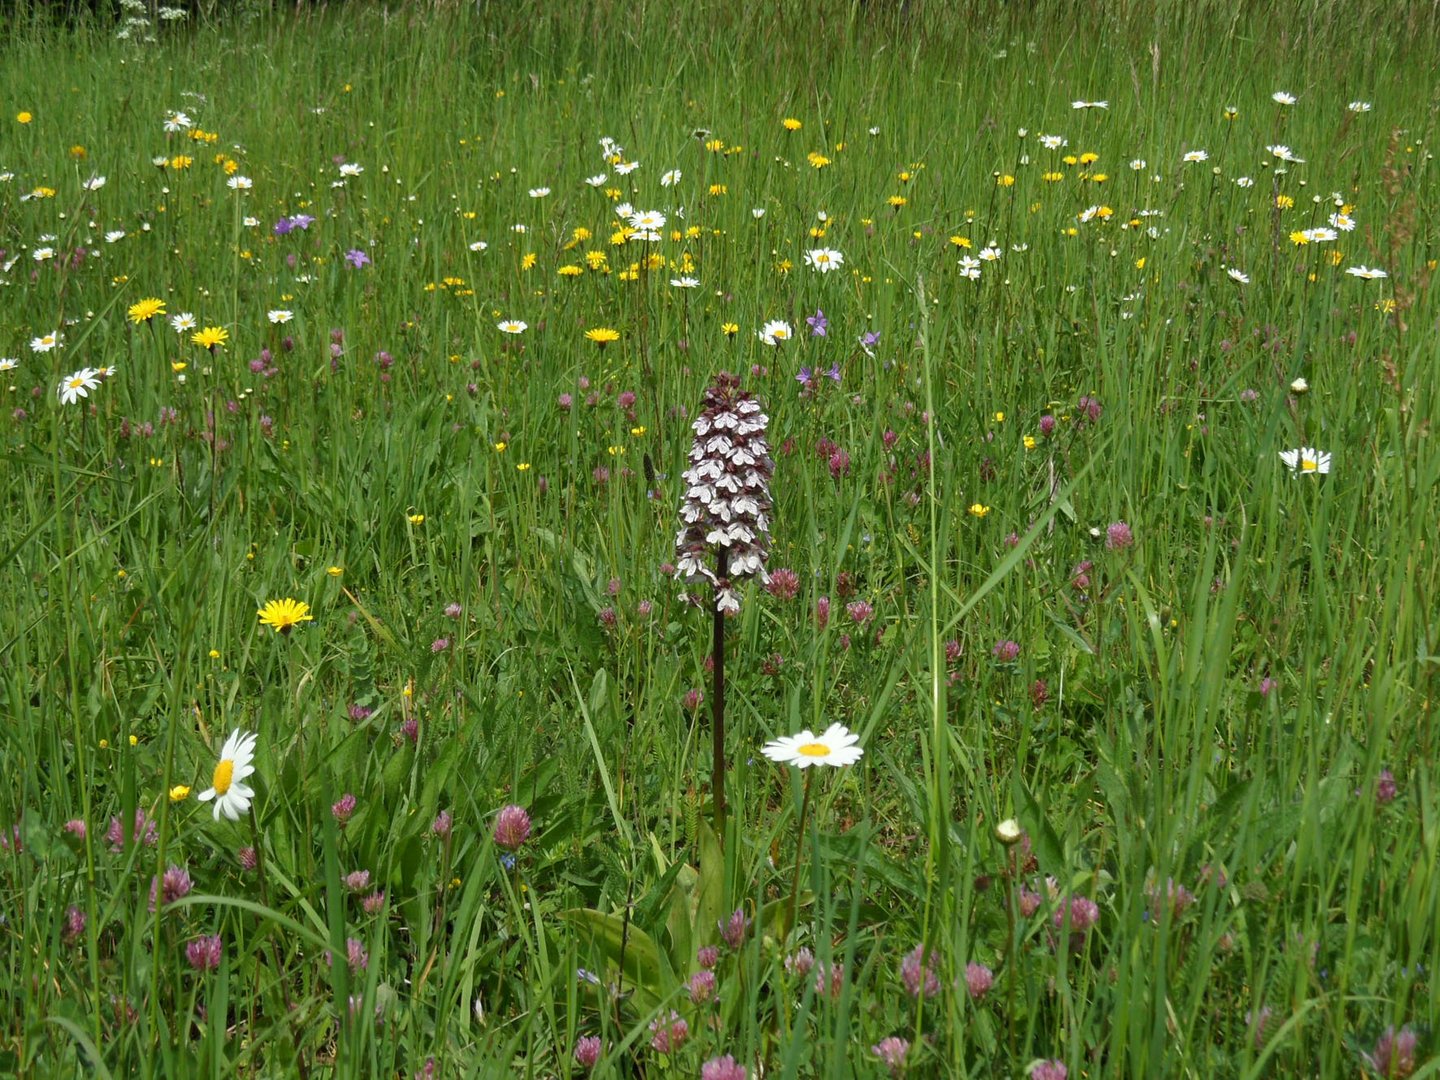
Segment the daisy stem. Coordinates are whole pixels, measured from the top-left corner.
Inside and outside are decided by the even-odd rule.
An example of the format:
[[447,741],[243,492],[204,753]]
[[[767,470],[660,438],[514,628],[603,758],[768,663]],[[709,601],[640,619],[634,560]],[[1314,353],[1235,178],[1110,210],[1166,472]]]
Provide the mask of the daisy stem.
[[801,810],[797,832],[797,847],[792,882],[792,886],[786,932],[792,931],[796,927],[801,868],[805,843],[806,831],[814,773],[813,769],[805,772],[805,783]]

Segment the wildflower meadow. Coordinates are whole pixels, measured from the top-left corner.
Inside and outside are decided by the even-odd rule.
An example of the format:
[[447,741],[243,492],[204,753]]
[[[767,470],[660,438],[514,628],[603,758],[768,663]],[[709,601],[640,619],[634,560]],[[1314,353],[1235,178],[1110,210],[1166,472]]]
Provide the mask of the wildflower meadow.
[[695,2],[19,3],[0,12],[0,767],[0,1073],[24,1076],[759,1077],[1419,1077],[1440,1075],[1440,797],[1434,710],[1440,661],[1440,361],[1437,10],[1432,3],[1211,0],[1175,5],[826,0]]

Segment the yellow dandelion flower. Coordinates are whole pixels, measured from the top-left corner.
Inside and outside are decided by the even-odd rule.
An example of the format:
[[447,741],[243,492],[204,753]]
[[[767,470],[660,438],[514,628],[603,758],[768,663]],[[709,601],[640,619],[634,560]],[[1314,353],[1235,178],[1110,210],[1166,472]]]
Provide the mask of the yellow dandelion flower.
[[127,310],[128,318],[136,324],[146,323],[158,315],[165,315],[165,302],[157,298],[145,298],[130,306]]
[[886,202],[893,208],[899,208],[907,205],[908,199],[901,195],[891,195]]
[[33,115],[28,111],[22,111],[16,114],[16,121],[20,124],[24,125],[32,123]]
[[191,339],[193,343],[212,352],[218,347],[226,343],[229,337],[228,332],[224,327],[205,327],[194,333]]
[[800,130],[803,126],[802,122],[798,119],[790,117],[782,119],[782,125],[785,130],[792,132]]
[[721,331],[725,336],[733,338],[739,331],[738,323],[730,322],[724,322],[721,327]]
[[309,607],[307,603],[290,598],[268,601],[265,606],[257,611],[261,624],[273,627],[277,633],[287,634],[299,623],[313,620],[313,616],[309,614]]
[[586,339],[597,344],[602,349],[608,344],[619,340],[621,335],[617,330],[607,327],[598,327],[586,331],[584,335]]
[[520,267],[523,270],[528,270],[534,267],[538,260],[538,256],[533,252],[524,254],[521,260]]

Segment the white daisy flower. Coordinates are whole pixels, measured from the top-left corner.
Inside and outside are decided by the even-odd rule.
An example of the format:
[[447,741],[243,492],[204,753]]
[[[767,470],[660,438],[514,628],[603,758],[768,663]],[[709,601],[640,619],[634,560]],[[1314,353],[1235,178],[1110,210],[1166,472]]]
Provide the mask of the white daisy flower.
[[194,328],[197,324],[195,317],[192,313],[186,312],[182,312],[171,317],[170,324],[175,332],[182,335],[186,332]]
[[104,238],[107,244],[113,244],[124,238],[126,234],[125,230],[121,229],[106,231]]
[[683,177],[683,173],[678,169],[673,169],[666,172],[661,176],[660,181],[661,186],[668,187],[673,186],[679,182]]
[[758,336],[763,343],[770,346],[775,346],[779,343],[790,339],[794,335],[790,324],[782,320],[770,320],[765,323],[757,333]]
[[1187,152],[1183,156],[1182,160],[1187,163],[1198,163],[1208,160],[1208,153],[1202,149]]
[[478,253],[486,250],[489,246],[487,242],[482,240],[478,240],[471,242],[468,246],[470,251]]
[[62,404],[73,404],[81,398],[87,397],[90,390],[94,389],[99,386],[98,372],[88,367],[83,368],[64,379],[57,388],[57,395]]
[[275,309],[267,312],[267,318],[271,324],[281,324],[290,322],[293,317],[293,311],[282,309]]
[[1382,279],[1388,277],[1387,272],[1382,269],[1376,268],[1370,268],[1362,265],[1347,268],[1346,273],[1352,276],[1368,280]]
[[1303,447],[1279,452],[1282,462],[1295,473],[1328,474],[1331,466],[1331,454],[1311,447]]
[[653,232],[664,227],[668,218],[662,213],[654,209],[641,212],[637,212],[631,215],[629,220],[632,227],[640,231]]
[[346,162],[338,166],[339,175],[343,177],[352,177],[360,175],[364,170],[363,166],[357,163]]
[[806,264],[822,274],[831,272],[841,266],[845,260],[843,254],[833,249],[823,248],[810,250],[805,253],[804,260]]
[[1072,102],[1072,109],[1078,110],[1089,109],[1108,109],[1108,101],[1093,101],[1077,100]]
[[528,193],[531,198],[540,199],[548,196],[551,192],[551,188],[542,186],[534,188],[528,189]]
[[199,801],[206,802],[214,800],[214,817],[216,821],[223,815],[233,822],[249,811],[251,802],[255,794],[254,789],[242,782],[254,773],[254,752],[257,736],[253,733],[241,733],[238,729],[233,731],[222,747],[220,758],[212,774],[212,786],[198,795]]
[[698,279],[690,276],[684,276],[670,279],[670,285],[677,288],[692,289],[698,287],[699,283]]
[[1358,100],[1350,102],[1346,108],[1353,113],[1366,113],[1372,110],[1372,102]]
[[497,323],[497,328],[501,331],[508,334],[515,335],[521,334],[528,328],[528,324],[523,321],[517,320],[505,320]]
[[1271,96],[1273,101],[1281,105],[1293,105],[1297,100],[1294,95],[1284,91],[1276,91]]
[[597,188],[605,184],[608,178],[607,174],[601,173],[586,178],[585,183],[590,186]]
[[241,175],[236,175],[230,177],[227,181],[227,185],[230,189],[240,191],[247,191],[253,189],[253,181],[248,177]]
[[33,338],[30,343],[31,351],[38,353],[44,353],[54,350],[63,342],[63,335],[57,330],[47,334]]
[[94,191],[104,187],[107,182],[107,177],[96,174],[87,179],[82,185],[83,190],[90,191]]
[[855,764],[863,754],[863,748],[858,746],[859,736],[848,731],[842,724],[832,724],[821,734],[817,735],[806,729],[793,736],[787,736],[774,740],[762,747],[762,753],[770,760],[802,769],[819,765],[841,767]]
[[1247,285],[1251,282],[1249,276],[1241,270],[1234,268],[1229,268],[1226,272],[1231,279],[1242,285]]

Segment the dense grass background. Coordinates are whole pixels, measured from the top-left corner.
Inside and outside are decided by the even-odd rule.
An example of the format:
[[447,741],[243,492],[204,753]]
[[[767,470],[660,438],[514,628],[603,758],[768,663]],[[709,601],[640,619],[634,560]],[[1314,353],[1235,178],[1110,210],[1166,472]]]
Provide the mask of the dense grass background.
[[[577,1075],[576,1038],[604,1039],[597,1075],[690,1075],[722,1052],[769,1076],[881,1075],[872,1044],[902,1036],[914,1075],[1015,1076],[1043,1058],[1084,1076],[1385,1075],[1374,1050],[1386,1028],[1415,1032],[1417,1076],[1434,1073],[1440,808],[1435,787],[1437,364],[1434,6],[1188,4],[1156,15],[1147,5],[782,4],[525,5],[232,12],[160,28],[157,44],[117,41],[109,20],[53,26],[39,9],[0,17],[0,355],[18,361],[4,376],[0,647],[3,658],[0,1069],[30,1074],[331,1074]],[[753,590],[728,629],[731,818],[723,837],[709,832],[708,710],[683,703],[707,682],[708,622],[668,576],[691,415],[719,370],[737,371],[768,406],[776,458],[773,568],[800,575],[793,601]],[[863,734],[863,762],[816,779],[806,838],[795,837],[803,783],[755,752],[766,739],[837,721]],[[260,733],[254,818],[218,824],[196,799],[231,729]],[[669,214],[658,265],[611,241],[616,200]],[[685,982],[734,909],[756,921],[718,963],[718,1002],[692,1005]],[[164,324],[128,322],[128,305],[152,296],[230,334],[213,356]],[[283,637],[259,626],[257,608],[284,596],[308,601],[316,618]],[[491,839],[496,812],[525,806],[536,830],[512,860]],[[650,1049],[650,1022],[674,1008],[690,1022],[690,1042],[668,1058]],[[941,986],[921,1001],[907,992],[900,961],[924,942]],[[833,997],[784,962],[802,946],[846,973]],[[116,367],[81,405],[60,405],[54,387],[77,367]],[[194,890],[173,908],[150,911],[151,877],[184,866]],[[1329,476],[1291,476],[1277,453],[1304,444],[1334,454]],[[1333,192],[1358,224],[1331,242],[1293,243],[1335,211]],[[225,945],[218,971],[192,971],[185,943],[215,932]],[[1060,923],[1072,896],[1094,899],[1099,922],[1075,938]],[[782,942],[797,851],[803,852],[799,926]],[[621,178],[599,156],[605,135],[642,166]],[[815,274],[802,256],[819,245],[844,253],[840,272]],[[1025,825],[1027,844],[1008,855],[992,832],[1008,816]],[[153,842],[105,832],[141,811],[155,824]],[[993,242],[1003,254],[968,281],[956,263]],[[385,902],[369,912],[344,879],[362,869]],[[770,349],[755,330],[779,317],[797,337]],[[967,962],[994,970],[988,994],[966,993]],[[215,141],[161,129],[177,108]],[[29,340],[60,328],[64,348],[32,353]],[[1135,543],[1110,551],[1102,537],[1121,520]],[[599,325],[622,333],[602,352],[582,334]],[[278,237],[273,222],[303,212],[314,224]],[[840,368],[803,395],[798,370]],[[328,964],[351,938],[365,965]],[[349,792],[357,807],[343,828],[330,808]]]

